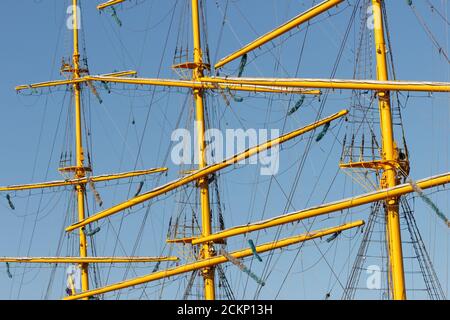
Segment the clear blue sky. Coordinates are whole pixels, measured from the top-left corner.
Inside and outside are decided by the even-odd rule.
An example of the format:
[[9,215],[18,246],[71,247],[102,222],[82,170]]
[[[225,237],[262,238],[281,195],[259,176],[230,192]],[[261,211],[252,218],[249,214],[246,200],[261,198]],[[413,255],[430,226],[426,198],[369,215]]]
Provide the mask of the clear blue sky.
[[[71,105],[69,96],[60,91],[49,94],[47,89],[32,96],[15,94],[14,85],[60,79],[61,58],[71,56],[71,34],[65,26],[66,10],[70,1],[44,0],[6,0],[0,13],[2,49],[0,53],[1,78],[0,85],[0,136],[2,147],[0,185],[7,185],[61,179],[57,170],[61,153],[71,146],[72,123],[67,111]],[[153,98],[151,89],[124,90],[131,87],[113,86],[111,95],[98,85],[104,104],[85,91],[86,126],[90,129],[95,175],[168,165],[170,169],[167,177],[149,178],[143,190],[176,178],[181,169],[164,160],[173,130],[191,123],[191,104],[184,105],[186,91],[165,91],[158,89]],[[116,10],[123,25],[119,27],[109,13],[99,14],[95,8],[98,1],[82,1],[82,30],[91,75],[134,68],[142,77],[156,77],[179,78],[171,69],[176,45],[192,48],[190,34],[190,17],[183,1],[134,0]],[[339,299],[361,237],[351,231],[332,244],[321,241],[306,244],[296,258],[298,246],[275,254],[270,263],[271,273],[258,298],[301,299],[322,299],[328,291],[333,299]],[[53,256],[60,247],[60,255],[76,255],[76,236],[65,236],[62,228],[73,221],[69,191],[28,197],[27,193],[12,194],[16,210],[10,210],[4,195],[0,199],[0,256]],[[306,145],[305,139],[289,144],[280,157],[280,172],[270,189],[269,201],[263,210],[269,183],[268,177],[260,177],[259,187],[253,185],[259,169],[253,165],[222,175],[221,187],[226,227],[282,214],[287,203],[283,193],[289,193]],[[208,43],[212,62],[312,6],[313,0],[230,0],[223,33],[220,32],[227,0],[207,1]],[[411,177],[418,179],[449,171],[449,96],[445,94],[413,94],[402,113],[411,159]],[[404,0],[387,2],[397,78],[403,80],[450,81],[450,69]],[[338,123],[322,142],[312,145],[289,211],[299,209],[365,192],[360,186],[341,171],[335,180],[346,124]],[[329,77],[351,13],[355,0],[350,0],[318,19],[310,29],[298,76],[308,78]],[[244,102],[227,107],[220,96],[211,96],[208,107],[214,126],[220,128],[282,128],[289,101],[288,96],[277,96],[271,104],[268,96],[244,97]],[[304,31],[283,38],[283,46],[278,40],[257,51],[257,59],[251,54],[245,76],[294,77],[304,37]],[[146,209],[139,207],[131,213],[121,214],[101,224],[101,232],[95,236],[97,255],[131,255]],[[449,229],[417,198],[414,203],[417,222],[444,289],[448,295]],[[13,279],[9,279],[5,265],[0,265],[0,299],[39,299],[45,297],[52,269],[45,266],[23,267],[11,264]],[[155,203],[151,208],[136,255],[183,254],[181,247],[174,247],[171,253],[164,243],[170,218],[176,216],[178,193]],[[449,51],[449,25],[422,0],[415,0],[415,4],[444,50]],[[352,78],[360,21],[358,14],[337,72],[336,78]],[[128,190],[128,185],[98,186],[106,208],[133,195],[138,183],[137,178]],[[254,298],[256,285],[241,273],[229,265],[227,272],[237,298]],[[315,118],[320,101],[308,97],[308,105],[286,121],[285,131],[291,130],[311,122]],[[110,270],[109,265],[100,269],[101,283],[113,283],[132,276],[152,272],[153,266],[146,265],[127,273],[123,266]],[[368,208],[359,208],[346,215],[333,215],[328,219],[317,219],[311,227],[317,229],[348,221],[368,218]],[[159,286],[149,286],[143,298],[180,298],[184,292],[172,278],[163,292]],[[324,116],[349,107],[351,92],[333,92],[325,106]],[[52,289],[47,297],[57,299],[64,294],[64,267],[58,267]],[[444,213],[449,214],[449,191],[441,191],[431,197]],[[306,226],[300,224],[283,228],[282,236],[304,233]],[[229,240],[229,251],[247,246],[246,237]],[[442,14],[449,15],[447,1],[430,0]],[[142,290],[124,291],[120,298],[140,298]],[[259,275],[270,257],[264,254],[264,264],[252,263],[252,270]],[[259,234],[258,243],[274,240],[274,231]],[[120,243],[114,252],[115,235],[112,229],[120,230]],[[233,63],[224,73],[235,74],[238,63]],[[420,287],[412,276],[408,281],[410,287]],[[281,285],[292,263],[292,268],[285,282]],[[140,157],[136,160],[141,140],[142,146]],[[98,213],[98,208],[90,208],[90,214]]]

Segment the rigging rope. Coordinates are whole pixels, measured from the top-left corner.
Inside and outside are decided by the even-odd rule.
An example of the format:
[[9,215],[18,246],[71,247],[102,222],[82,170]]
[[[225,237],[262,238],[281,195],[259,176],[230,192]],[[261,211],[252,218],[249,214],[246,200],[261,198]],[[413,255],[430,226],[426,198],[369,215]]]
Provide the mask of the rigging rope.
[[[135,170],[141,157],[142,148],[144,141],[145,133],[147,130],[148,124],[154,101],[156,93],[156,87],[154,87],[151,95],[150,102],[147,114],[144,122],[144,126],[141,137],[138,144],[138,150],[137,155],[134,166]],[[131,255],[135,255],[141,241],[145,225],[147,220],[150,213],[151,205],[151,201],[148,205],[142,221],[141,227],[136,238],[132,251]],[[163,54],[160,60],[157,75],[159,78],[161,71],[163,61],[167,47],[170,33],[171,34],[174,18],[176,11],[176,6],[175,6],[170,19],[169,27],[167,33],[165,42],[163,48]],[[132,263],[129,263],[123,278],[125,280],[129,272],[132,267]],[[114,253],[116,250],[117,246],[120,242],[119,241],[119,235],[120,234],[116,234],[116,239],[114,247]],[[120,233],[123,222],[123,218],[126,216],[122,216],[119,227],[119,233]],[[170,147],[167,153],[166,152],[166,157],[163,162],[166,163],[167,159],[170,154]],[[161,176],[157,178],[156,184],[158,184]],[[110,274],[111,268],[109,268],[108,273],[108,279]],[[155,267],[159,267],[160,263],[158,263]],[[121,296],[119,291],[118,298]]]
[[419,22],[430,39],[435,47],[436,47],[439,53],[440,54],[446,59],[447,63],[450,63],[450,58],[449,58],[447,53],[444,48],[440,44],[427,24],[423,18],[416,9],[414,4],[413,4],[412,0],[406,0],[409,2],[407,3],[412,10]]
[[87,81],[87,84],[91,90],[91,91],[93,94],[97,99],[100,104],[104,103],[103,102],[103,101],[95,86],[93,85],[91,81]]
[[112,16],[119,27],[122,27],[122,22],[118,16],[116,11],[114,7],[112,6],[110,7],[111,15]]
[[437,13],[440,18],[442,18],[442,19],[446,24],[450,26],[450,23],[448,19],[429,1],[431,0],[426,0],[429,5],[431,10],[433,13]]
[[423,191],[412,179],[408,179],[408,183],[412,186],[414,190],[419,196],[436,214],[450,229],[450,221],[445,215],[438,207]]
[[220,248],[220,254],[226,257],[226,259],[235,265],[242,271],[248,275],[251,278],[256,281],[259,285],[264,286],[265,286],[265,282],[261,279],[243,264],[240,260],[235,258],[227,252],[222,248],[221,250]]
[[[302,158],[302,161],[295,176],[291,191],[287,200],[286,206],[284,211],[287,212],[289,206],[293,206],[291,202],[298,185],[299,180],[306,162],[307,155],[311,147],[314,135],[314,131],[309,135],[306,150]],[[331,78],[334,78],[343,55],[346,44],[350,33],[351,27],[355,18],[357,12],[357,8],[361,0],[358,0],[354,8],[343,39],[331,73]],[[326,90],[317,115],[317,119],[319,119],[322,113],[331,91],[330,90]],[[269,272],[268,268],[273,256],[273,253],[271,253],[267,262],[265,267],[266,279],[269,277],[271,272]],[[333,273],[334,272],[315,241],[313,242],[321,254],[327,264],[330,268]],[[295,258],[290,267],[292,268],[297,258],[300,251],[303,246],[303,243],[299,249]],[[279,239],[281,232],[281,226],[277,230],[276,239]],[[260,295],[261,289],[259,287],[255,295],[255,298]],[[284,279],[283,284],[284,284],[287,278],[287,274]],[[312,224],[309,229],[308,231],[310,231],[312,227]],[[281,291],[281,286],[279,291]],[[306,35],[305,38],[306,41]]]
[[[226,90],[229,95],[231,96],[234,101],[239,103],[244,101],[243,97],[241,97],[232,92],[228,87]],[[228,100],[225,96],[225,101],[228,106],[230,105]],[[219,90],[221,90],[220,87]]]
[[263,261],[261,257],[257,252],[256,247],[252,239],[249,239],[248,242],[251,249],[254,257],[258,259],[257,260],[261,262]]
[[89,179],[89,185],[91,190],[94,195],[96,201],[101,208],[103,205],[103,201],[98,191],[96,190],[95,185],[93,181]]

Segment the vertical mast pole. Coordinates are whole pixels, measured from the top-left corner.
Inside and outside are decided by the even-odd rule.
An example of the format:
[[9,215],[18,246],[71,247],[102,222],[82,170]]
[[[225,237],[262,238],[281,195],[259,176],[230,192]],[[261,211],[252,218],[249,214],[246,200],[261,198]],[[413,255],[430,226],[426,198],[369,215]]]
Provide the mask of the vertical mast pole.
[[[81,92],[80,84],[73,84],[75,107],[75,119],[76,141],[76,169],[75,176],[79,179],[84,178],[86,175],[84,164],[84,154],[82,140]],[[80,77],[80,62],[78,24],[80,14],[78,11],[78,0],[73,0],[73,9],[72,13],[73,17],[73,78],[76,79]],[[76,188],[78,211],[78,220],[81,221],[85,219],[85,186],[82,184],[78,184]],[[81,275],[81,281],[82,291],[89,291],[88,263],[80,263]],[[79,245],[80,257],[87,257],[87,245],[86,236],[84,228],[79,228]]]
[[[203,90],[199,89],[194,89],[193,93],[196,107],[196,116],[197,142],[199,165],[200,170],[207,166],[206,156],[205,151],[206,147],[205,138],[205,122],[204,111]],[[193,80],[195,81],[202,77],[204,68],[201,45],[199,15],[199,4],[198,0],[192,0],[192,18],[193,30],[194,52],[194,62],[196,66],[193,70]],[[211,234],[211,216],[209,190],[208,179],[203,177],[198,183],[200,190],[200,195],[202,231],[203,238]],[[204,279],[204,295],[206,300],[215,300],[215,273],[213,267],[209,267],[202,270],[202,274]],[[214,248],[212,243],[204,243],[201,250],[202,258],[206,259],[214,256]]]
[[[399,212],[399,198],[392,198],[386,200],[386,227],[389,256],[389,281],[392,288],[392,298],[396,300],[402,300],[406,299],[406,293],[405,289],[403,259]],[[398,183],[396,167],[393,165],[398,164],[398,153],[394,140],[392,114],[391,115],[390,91],[381,91],[378,93],[379,99],[380,120],[382,140],[382,158],[386,162],[381,183],[381,188],[388,188],[396,186]],[[375,44],[376,48],[377,72],[377,79],[383,81],[388,81],[388,71],[386,53],[386,45],[384,31],[382,8],[382,0],[372,0],[373,8]]]

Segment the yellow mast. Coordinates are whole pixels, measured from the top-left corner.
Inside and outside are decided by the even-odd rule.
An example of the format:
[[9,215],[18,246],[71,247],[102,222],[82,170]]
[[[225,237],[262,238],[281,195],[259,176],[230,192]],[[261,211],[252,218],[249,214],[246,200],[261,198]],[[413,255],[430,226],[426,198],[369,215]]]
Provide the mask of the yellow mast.
[[[228,262],[227,258],[221,254],[208,259],[204,259],[194,262],[163,270],[139,277],[103,287],[91,290],[87,292],[65,297],[64,300],[74,300],[81,299],[114,291],[131,287],[169,277],[181,274],[214,266]],[[364,221],[361,220],[348,223],[338,226],[311,232],[267,243],[255,247],[257,253],[262,253],[285,247],[325,236],[364,225]],[[240,259],[254,255],[253,249],[247,248],[230,253],[233,258]]]
[[[404,280],[404,274],[400,224],[399,211],[399,197],[386,198],[386,227],[389,256],[389,279],[392,289],[392,298],[396,300],[402,300],[406,299],[406,294]],[[394,163],[398,163],[398,157],[394,140],[390,98],[390,91],[381,91],[378,93],[379,101],[380,119],[382,142],[382,158],[387,162]],[[382,10],[382,0],[372,0],[374,20],[374,28],[377,68],[377,79],[383,81],[388,81],[388,72],[386,54],[386,44],[385,40]],[[394,166],[386,165],[383,170],[383,176],[380,185],[381,189],[394,187],[398,184],[397,175],[397,170]]]
[[[77,162],[75,168],[66,168],[65,172],[75,170],[75,178],[64,182],[60,181],[31,185],[4,187],[0,191],[53,187],[64,185],[77,185],[79,219],[78,223],[67,228],[67,232],[80,228],[80,257],[33,257],[17,258],[3,257],[0,261],[9,261],[22,263],[78,263],[86,270],[83,274],[83,293],[67,298],[72,299],[86,298],[94,295],[116,290],[193,270],[202,270],[205,281],[205,299],[215,299],[214,276],[214,265],[226,262],[225,257],[215,255],[213,243],[228,237],[271,227],[334,211],[338,208],[348,208],[375,201],[386,200],[390,263],[390,282],[393,286],[394,299],[406,299],[405,294],[398,212],[398,199],[401,195],[415,191],[412,185],[398,185],[397,170],[402,164],[398,158],[393,134],[389,95],[389,91],[411,91],[450,92],[450,83],[399,81],[388,81],[386,57],[386,48],[382,21],[381,0],[373,0],[378,69],[377,74],[378,81],[366,80],[309,79],[239,78],[204,77],[203,70],[208,67],[203,64],[200,36],[199,9],[199,0],[192,0],[192,9],[194,44],[194,63],[186,65],[194,71],[192,81],[165,79],[123,78],[136,72],[130,71],[94,76],[87,75],[82,77],[79,63],[78,38],[78,10],[77,1],[73,0],[74,34],[73,77],[69,80],[60,80],[16,87],[18,91],[25,89],[72,85],[74,90],[76,114],[76,140]],[[360,90],[374,90],[379,92],[381,125],[383,144],[383,160],[373,163],[374,167],[384,170],[381,189],[376,192],[306,210],[241,227],[237,227],[215,234],[211,233],[211,218],[208,183],[208,175],[222,169],[237,160],[284,142],[347,113],[340,113],[289,134],[246,151],[224,162],[208,166],[205,153],[205,127],[203,93],[206,89],[226,89],[238,91],[321,94],[319,90],[307,90],[322,88]],[[86,219],[84,209],[84,200],[85,184],[95,179],[99,181],[119,179],[152,172],[139,172],[114,175],[106,177],[87,177],[83,159],[80,84],[93,81],[159,86],[169,86],[189,88],[193,90],[196,107],[200,169],[188,177],[180,179],[116,206],[92,217]],[[188,182],[198,181],[201,194],[202,226],[202,234],[200,238],[192,238],[189,243],[202,245],[202,255],[199,261],[171,269],[167,269],[150,275],[89,291],[87,263],[106,263],[164,261],[175,261],[177,257],[87,257],[86,237],[83,226],[184,185]],[[356,222],[306,235],[291,238],[257,247],[257,252],[267,251],[361,225],[364,222]],[[450,183],[450,172],[440,176],[427,178],[417,183],[421,189]],[[317,5],[324,10],[318,10],[317,14],[326,11],[325,7],[335,5],[343,1],[329,0]],[[233,253],[234,258],[242,258],[252,254],[251,250],[245,249]],[[99,7],[105,8],[123,2],[123,0],[111,0]],[[305,22],[314,16],[310,16],[300,21]],[[269,41],[272,36],[270,32],[265,40]],[[277,36],[281,34],[274,30]]]
[[[79,82],[73,85],[75,106],[75,119],[76,141],[76,164],[75,177],[78,179],[82,179],[86,177],[86,173],[84,165],[84,154],[82,141],[81,98],[81,90]],[[79,51],[78,22],[79,18],[78,5],[78,0],[73,0],[73,71],[73,78],[76,79],[80,78],[80,55]],[[78,210],[78,220],[85,220],[85,185],[81,183],[76,185],[76,189]],[[81,271],[81,286],[82,292],[89,290],[89,286],[88,263],[81,263],[79,264]],[[79,228],[79,245],[80,257],[87,257],[87,242],[84,228]]]
[[[203,90],[194,88],[193,92],[196,109],[197,143],[199,163],[199,169],[203,169],[207,166],[205,150],[206,149],[205,136],[205,122],[204,113]],[[199,4],[198,0],[192,0],[192,20],[194,48],[194,61],[195,67],[193,70],[193,81],[197,81],[204,76],[203,71],[204,67],[202,54],[200,34],[199,11]],[[201,219],[202,227],[202,236],[209,236],[211,233],[211,214],[209,192],[208,177],[202,177],[198,182],[200,190]],[[206,300],[215,300],[215,274],[213,266],[202,269],[202,273],[204,280],[204,296]],[[214,248],[213,243],[206,243],[202,245],[201,254],[203,259],[208,259],[214,256]]]

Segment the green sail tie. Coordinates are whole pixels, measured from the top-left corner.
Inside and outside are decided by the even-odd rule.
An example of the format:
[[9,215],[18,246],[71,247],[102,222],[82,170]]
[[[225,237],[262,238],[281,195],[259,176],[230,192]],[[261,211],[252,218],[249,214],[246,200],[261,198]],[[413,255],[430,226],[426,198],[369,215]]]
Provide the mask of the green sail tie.
[[300,108],[303,104],[305,99],[305,95],[302,95],[300,99],[297,102],[294,107],[289,110],[288,115],[289,116],[290,116],[300,109]]
[[137,197],[141,192],[144,185],[144,181],[141,181],[139,184],[139,185],[135,194],[134,197]]
[[326,240],[327,243],[329,243],[333,241],[339,236],[341,232],[337,232],[335,233],[328,238]]
[[10,266],[8,262],[6,262],[6,271],[9,278],[12,279],[13,277],[10,271]]
[[7,200],[9,205],[12,210],[15,210],[15,207],[13,203],[9,194],[7,194],[6,197]]
[[330,127],[330,123],[326,123],[323,128],[322,132],[320,133],[319,134],[316,138],[316,142],[318,142],[322,140],[324,138]]
[[152,273],[154,273],[158,271],[160,267],[161,262],[159,260],[154,267],[152,271]]
[[242,103],[244,99],[241,97],[234,95],[232,96],[234,101],[240,103],[241,101]]
[[254,256],[257,260],[261,262],[263,261],[259,254],[258,253],[256,249],[256,247],[252,239],[249,239],[248,242]]
[[239,77],[241,77],[244,71],[245,67],[247,63],[247,54],[244,54],[241,59],[239,67],[238,76]]

